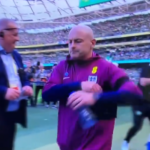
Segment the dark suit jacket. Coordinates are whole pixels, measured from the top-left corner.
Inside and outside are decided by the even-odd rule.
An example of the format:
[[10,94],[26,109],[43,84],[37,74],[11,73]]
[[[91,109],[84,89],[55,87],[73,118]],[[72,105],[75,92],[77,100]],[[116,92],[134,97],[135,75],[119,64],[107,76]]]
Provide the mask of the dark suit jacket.
[[[3,120],[5,120],[9,122],[19,123],[23,126],[26,127],[26,101],[24,100],[23,99],[20,103],[20,107],[17,111],[11,112],[7,112],[6,110],[8,106],[9,102],[9,101],[5,99],[5,95],[8,87],[9,87],[7,74],[6,73],[5,67],[3,63],[1,56],[0,59],[0,121]],[[24,71],[23,70],[24,67],[23,66],[22,59],[20,55],[17,51],[13,51],[12,54],[15,61],[20,71],[22,69],[21,74],[19,74],[22,85],[23,86],[30,85],[30,84],[26,75]]]

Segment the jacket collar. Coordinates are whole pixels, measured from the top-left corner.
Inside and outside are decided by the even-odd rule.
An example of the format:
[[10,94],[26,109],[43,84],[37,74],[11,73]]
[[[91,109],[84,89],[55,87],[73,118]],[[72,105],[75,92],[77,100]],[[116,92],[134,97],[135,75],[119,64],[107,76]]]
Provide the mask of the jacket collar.
[[11,51],[13,52],[7,53],[4,49],[0,44],[0,54],[7,55],[8,54],[12,54],[12,56],[14,59],[18,67],[21,67],[21,65],[16,55],[15,56],[15,52],[16,50]]
[[0,45],[0,54],[7,55],[8,54],[12,54],[14,50],[11,52],[7,53],[4,48]]
[[0,54],[2,54],[6,55],[7,54],[3,47],[0,45]]

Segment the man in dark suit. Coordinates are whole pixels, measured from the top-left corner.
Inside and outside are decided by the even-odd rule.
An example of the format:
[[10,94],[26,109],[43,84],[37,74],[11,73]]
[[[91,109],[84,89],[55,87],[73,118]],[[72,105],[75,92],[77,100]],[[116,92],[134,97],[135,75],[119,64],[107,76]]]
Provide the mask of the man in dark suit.
[[0,150],[12,150],[16,131],[16,123],[20,123],[23,127],[26,127],[26,103],[25,96],[31,96],[33,93],[32,89],[24,71],[23,66],[22,59],[20,55],[15,49],[15,45],[16,43],[19,39],[18,34],[18,28],[16,24],[13,20],[7,19],[1,19],[0,22]]

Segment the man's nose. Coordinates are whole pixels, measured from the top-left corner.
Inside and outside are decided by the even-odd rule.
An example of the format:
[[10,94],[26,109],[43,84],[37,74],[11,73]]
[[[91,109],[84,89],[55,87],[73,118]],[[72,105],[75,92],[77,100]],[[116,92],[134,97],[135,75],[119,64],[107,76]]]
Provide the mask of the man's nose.
[[15,36],[15,41],[19,41],[19,36],[17,36],[16,38]]
[[71,48],[74,49],[76,47],[75,42],[72,42],[71,44]]

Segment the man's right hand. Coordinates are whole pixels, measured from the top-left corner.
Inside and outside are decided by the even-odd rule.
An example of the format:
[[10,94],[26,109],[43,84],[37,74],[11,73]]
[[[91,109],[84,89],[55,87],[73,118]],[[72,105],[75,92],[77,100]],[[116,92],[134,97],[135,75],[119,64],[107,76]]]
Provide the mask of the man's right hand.
[[85,81],[81,83],[81,89],[86,92],[102,92],[102,90],[101,86],[94,82]]
[[14,100],[19,98],[21,93],[20,91],[12,88],[8,88],[6,93],[5,98],[7,100]]

